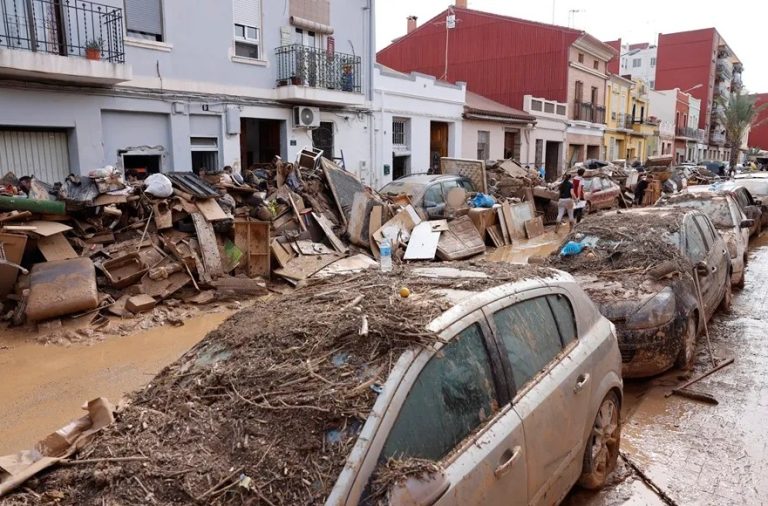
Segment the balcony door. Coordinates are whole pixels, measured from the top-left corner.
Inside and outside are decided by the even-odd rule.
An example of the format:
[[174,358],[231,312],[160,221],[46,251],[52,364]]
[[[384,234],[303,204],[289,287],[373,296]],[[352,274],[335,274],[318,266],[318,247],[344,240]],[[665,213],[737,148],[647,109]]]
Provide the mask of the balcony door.
[[302,78],[302,84],[312,87],[317,87],[320,79],[321,61],[322,34],[300,28],[295,28],[295,43],[300,46],[297,51],[297,69],[299,74]]

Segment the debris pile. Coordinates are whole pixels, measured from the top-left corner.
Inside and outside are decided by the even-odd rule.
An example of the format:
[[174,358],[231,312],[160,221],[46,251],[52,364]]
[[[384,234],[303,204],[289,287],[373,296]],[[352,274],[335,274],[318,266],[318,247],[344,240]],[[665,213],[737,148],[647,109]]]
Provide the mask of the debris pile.
[[544,183],[536,170],[530,168],[526,169],[512,159],[495,162],[490,162],[486,167],[488,178],[490,194],[496,197],[520,199],[521,200],[527,198],[531,189]]
[[[107,167],[51,185],[26,176],[17,179],[12,173],[5,174],[0,189],[0,298],[3,319],[19,326],[24,321],[46,325],[63,317],[90,315],[97,326],[109,315],[121,317],[148,312],[173,300],[204,304],[225,296],[255,296],[267,293],[268,283],[280,280],[295,288],[315,277],[375,267],[380,256],[380,245],[386,241],[395,262],[422,260],[461,260],[483,253],[487,246],[500,246],[542,233],[543,224],[530,204],[498,196],[498,203],[488,195],[485,166],[482,161],[443,159],[445,173],[469,177],[481,194],[469,194],[460,187],[445,197],[450,211],[443,220],[432,219],[405,195],[382,197],[316,150],[302,150],[295,163],[287,163],[276,157],[271,165],[237,174],[228,167],[219,172],[176,172],[151,174],[145,179],[125,178],[119,169]],[[504,177],[492,181],[498,191],[519,194],[508,181],[519,180],[529,186],[538,180],[509,160],[498,166]]]
[[[251,501],[274,505],[320,504],[327,498],[392,368],[404,350],[432,345],[438,339],[425,326],[453,304],[435,294],[439,289],[479,290],[536,275],[548,276],[549,270],[479,261],[455,264],[460,270],[446,278],[443,268],[423,269],[428,276],[419,276],[400,266],[388,274],[373,271],[316,280],[294,294],[257,301],[254,306],[238,313],[153,379],[150,385],[132,395],[129,405],[115,414],[115,422],[97,434],[94,441],[76,456],[88,464],[59,467],[17,491],[9,500],[21,501],[55,493],[59,504],[138,504],[148,502],[160,504],[218,503],[246,504]],[[376,482],[380,485],[396,482],[399,475],[411,473],[388,466]],[[402,286],[410,289],[407,298],[401,295]]]

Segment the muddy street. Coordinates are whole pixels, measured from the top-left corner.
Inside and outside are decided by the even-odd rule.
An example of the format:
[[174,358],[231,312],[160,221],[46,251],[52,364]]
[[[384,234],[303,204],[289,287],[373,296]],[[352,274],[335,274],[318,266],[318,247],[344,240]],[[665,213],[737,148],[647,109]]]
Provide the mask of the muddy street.
[[[735,294],[732,313],[716,315],[710,323],[712,345],[717,359],[736,358],[734,363],[697,383],[693,389],[713,395],[720,404],[711,405],[676,396],[665,398],[665,393],[681,382],[681,372],[675,370],[649,381],[625,382],[625,402],[623,409],[622,457],[611,486],[596,494],[575,489],[565,504],[570,505],[604,506],[622,504],[652,505],[659,504],[763,504],[768,494],[768,446],[765,435],[765,420],[768,414],[768,379],[764,373],[768,366],[768,322],[763,315],[767,297],[765,287],[768,282],[768,235],[752,241],[745,288]],[[699,341],[695,375],[711,368],[704,336]],[[628,463],[627,458],[661,493],[654,492]]]

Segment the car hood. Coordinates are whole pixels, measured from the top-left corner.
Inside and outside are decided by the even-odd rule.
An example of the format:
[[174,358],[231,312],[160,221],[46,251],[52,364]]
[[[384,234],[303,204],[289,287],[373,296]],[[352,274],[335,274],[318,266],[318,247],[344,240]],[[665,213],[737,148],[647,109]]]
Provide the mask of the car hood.
[[594,276],[576,276],[583,288],[597,305],[604,316],[615,323],[620,323],[640,309],[646,302],[668,286],[667,284],[647,279],[639,279],[635,277],[618,279],[607,279]]

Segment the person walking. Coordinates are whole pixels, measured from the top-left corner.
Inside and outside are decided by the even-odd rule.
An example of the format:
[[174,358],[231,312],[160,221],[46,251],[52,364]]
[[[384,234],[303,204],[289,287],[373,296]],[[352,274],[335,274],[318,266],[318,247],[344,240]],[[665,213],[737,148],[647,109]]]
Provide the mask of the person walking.
[[580,222],[583,216],[584,207],[586,206],[580,204],[584,199],[584,179],[585,169],[582,167],[577,170],[577,175],[573,179],[573,187],[575,199],[574,208],[574,212],[576,223]]
[[567,211],[571,231],[575,223],[574,214],[574,202],[576,197],[570,175],[566,174],[559,186],[558,214],[557,216],[555,228],[555,233],[558,233],[563,216]]
[[642,206],[646,190],[649,184],[647,180],[647,176],[643,175],[640,180],[637,184],[634,191],[635,199],[635,205]]

